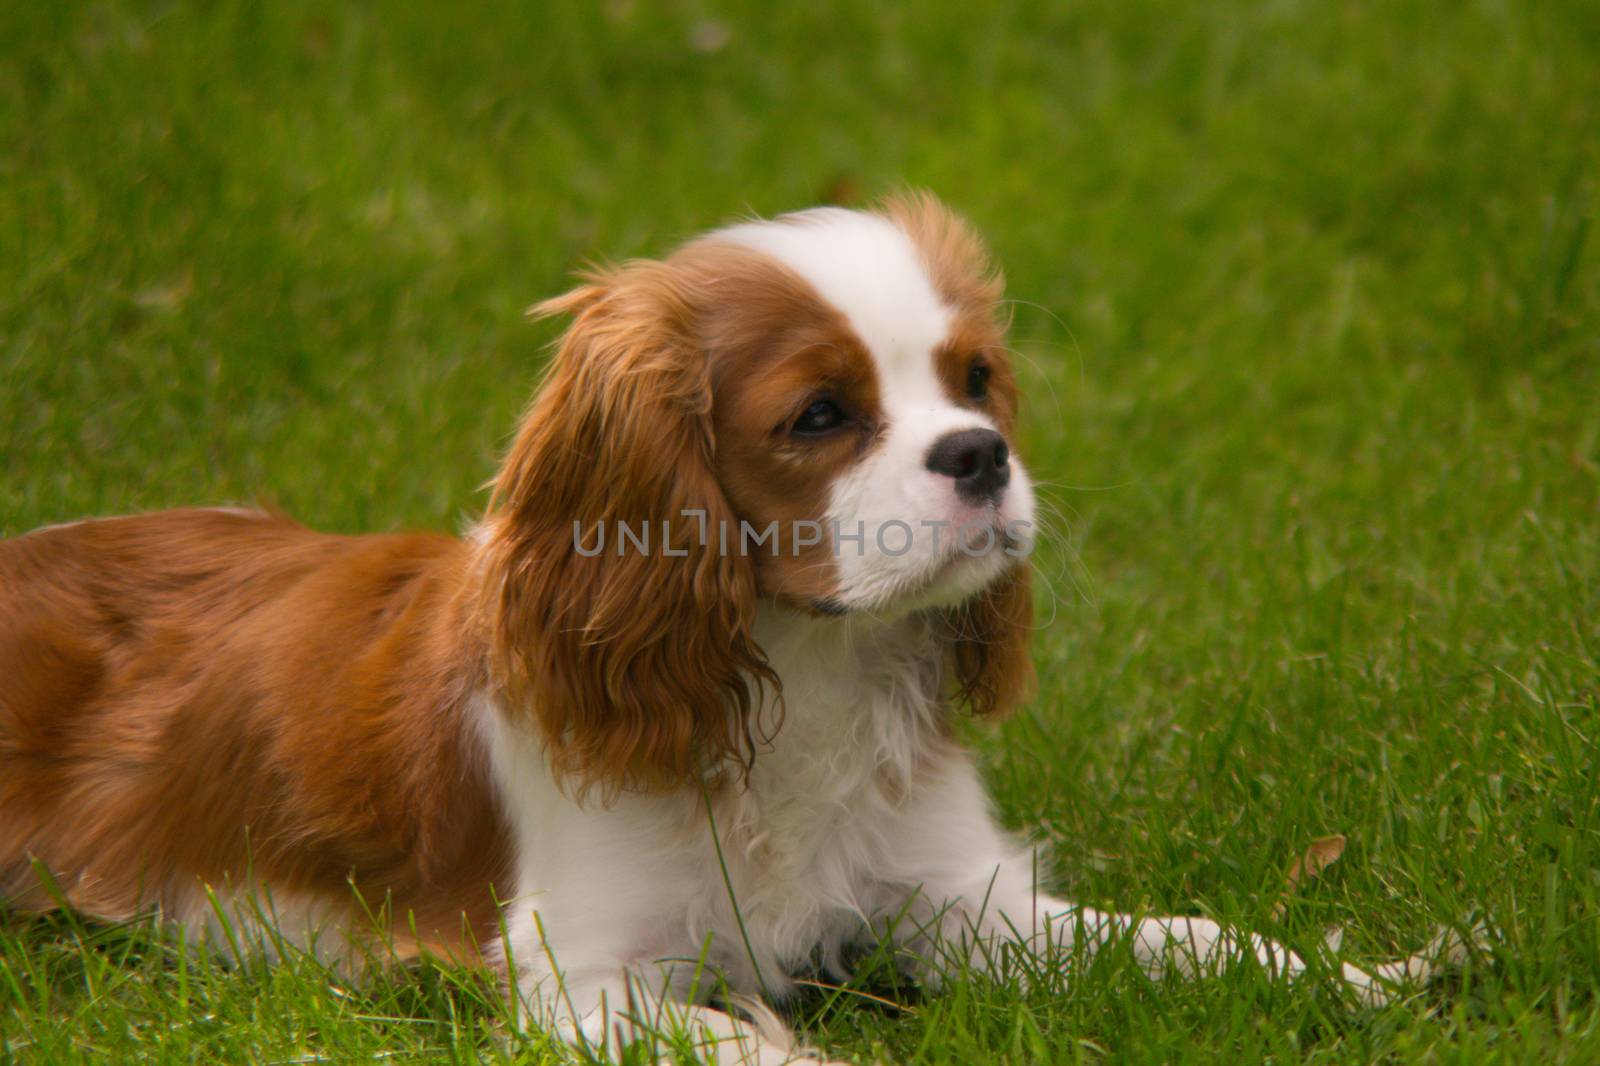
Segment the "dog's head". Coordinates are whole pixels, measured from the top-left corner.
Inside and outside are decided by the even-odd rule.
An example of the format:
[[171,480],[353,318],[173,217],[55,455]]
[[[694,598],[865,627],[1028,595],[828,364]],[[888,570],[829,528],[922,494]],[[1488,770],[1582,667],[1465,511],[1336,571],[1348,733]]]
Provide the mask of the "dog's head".
[[604,787],[665,787],[702,773],[715,759],[750,755],[749,718],[761,686],[777,684],[750,632],[762,598],[828,625],[883,625],[922,611],[942,615],[950,696],[981,714],[1004,710],[1029,680],[1025,640],[1031,614],[1025,558],[1033,534],[1034,493],[1013,447],[1019,393],[1004,341],[1000,278],[968,225],[927,195],[892,200],[877,212],[822,209],[729,227],[689,243],[667,258],[592,272],[580,287],[534,310],[574,317],[498,478],[484,529],[493,671],[511,699],[532,709],[557,769]]

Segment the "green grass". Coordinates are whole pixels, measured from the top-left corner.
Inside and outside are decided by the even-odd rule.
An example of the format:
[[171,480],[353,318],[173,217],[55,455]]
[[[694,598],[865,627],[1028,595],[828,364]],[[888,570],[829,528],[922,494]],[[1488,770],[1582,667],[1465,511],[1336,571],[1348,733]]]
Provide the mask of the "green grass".
[[[265,497],[323,529],[459,528],[530,390],[551,333],[520,318],[586,258],[651,254],[728,217],[925,184],[971,215],[1006,264],[1029,381],[1024,449],[1061,521],[1044,547],[1039,699],[980,743],[1004,820],[1054,846],[1051,882],[1085,902],[1215,914],[1305,945],[1340,924],[1354,960],[1415,950],[1436,924],[1478,914],[1496,929],[1493,946],[1456,979],[1377,1012],[1356,1012],[1317,984],[1277,988],[1248,970],[1193,985],[1151,985],[1112,960],[1031,989],[966,980],[933,997],[866,975],[856,988],[903,1004],[818,995],[799,1020],[837,1055],[925,1062],[1600,1059],[1600,262],[1592,229],[1600,196],[1600,8],[1591,3],[1139,3],[854,5],[578,4],[38,3],[0,5],[0,535],[86,514]],[[12,916],[0,920],[0,1060],[546,1060],[545,1043],[507,1037],[480,978],[452,970],[344,987],[306,962],[228,970],[149,932]],[[1346,857],[1272,919],[1284,867],[1315,836],[1348,835]]]

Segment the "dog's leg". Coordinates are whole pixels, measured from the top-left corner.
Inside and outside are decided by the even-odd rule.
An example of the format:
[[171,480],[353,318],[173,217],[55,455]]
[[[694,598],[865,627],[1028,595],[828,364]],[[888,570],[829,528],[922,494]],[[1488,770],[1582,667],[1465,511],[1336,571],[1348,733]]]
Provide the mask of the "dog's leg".
[[660,1066],[678,1063],[680,1052],[689,1052],[695,1061],[710,1066],[844,1066],[822,1057],[814,1050],[797,1046],[786,1024],[761,1002],[739,996],[734,1002],[741,1012],[739,1016],[702,1006],[670,1003],[657,1007],[656,1018],[648,1023],[655,1041]]
[[649,1046],[657,1064],[669,1066],[683,1059],[713,1066],[828,1066],[814,1051],[797,1047],[786,1025],[767,1006],[747,997],[730,997],[737,1014],[696,1003],[693,990],[684,991],[686,967],[661,964],[628,969],[616,966],[588,972],[562,971],[558,977],[528,973],[537,982],[520,996],[530,1023],[541,1026],[600,1062],[621,1061],[625,1049],[641,1044]]
[[[1294,979],[1308,970],[1305,961],[1287,948],[1261,936],[1224,928],[1208,918],[1143,916],[1096,911],[1040,892],[1033,857],[1017,849],[995,825],[971,759],[953,747],[931,763],[886,839],[885,870],[900,883],[901,910],[885,906],[882,919],[894,937],[931,962],[935,979],[941,957],[985,969],[1000,959],[1009,943],[1037,955],[1084,958],[1107,943],[1125,938],[1139,964],[1151,975],[1202,976],[1247,958],[1282,979]],[[1466,951],[1460,937],[1442,936],[1417,955],[1368,970],[1342,963],[1342,979],[1364,1005],[1386,1002],[1397,987],[1427,980],[1439,966],[1459,963]]]
[[[692,959],[652,959],[639,953],[636,938],[617,934],[629,925],[620,913],[603,929],[576,929],[558,921],[558,930],[547,927],[540,913],[518,909],[496,961],[506,972],[519,1025],[543,1030],[580,1050],[586,1061],[621,1062],[625,1050],[644,1044],[650,1058],[664,1066],[682,1059],[717,1066],[824,1066],[824,1059],[796,1044],[787,1026],[763,1003],[727,992],[710,968]],[[705,1005],[720,992],[731,1009],[719,1010]],[[564,951],[557,944],[584,944]],[[563,937],[559,932],[590,934]]]
[[[1308,964],[1292,950],[1260,935],[1223,927],[1209,918],[1180,916],[1145,916],[1100,911],[1046,895],[1023,891],[1019,885],[1000,883],[1007,877],[997,869],[994,890],[976,912],[965,899],[947,901],[938,932],[946,955],[956,950],[981,970],[1001,958],[1007,944],[1016,944],[1034,953],[1058,952],[1060,957],[1087,958],[1100,948],[1119,939],[1128,943],[1138,964],[1154,979],[1170,973],[1189,978],[1209,976],[1249,958],[1273,977],[1292,981],[1306,972]],[[1442,968],[1461,963],[1466,945],[1452,933],[1443,933],[1419,954],[1366,969],[1340,962],[1340,977],[1362,1005],[1375,1006],[1388,1002],[1399,989],[1427,981]]]

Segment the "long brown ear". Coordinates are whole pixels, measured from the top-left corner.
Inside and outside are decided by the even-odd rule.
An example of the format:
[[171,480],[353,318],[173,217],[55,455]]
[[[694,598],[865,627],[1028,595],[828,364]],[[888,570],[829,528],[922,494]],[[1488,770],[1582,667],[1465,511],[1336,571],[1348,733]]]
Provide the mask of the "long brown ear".
[[556,772],[569,776],[580,794],[597,785],[608,798],[621,788],[661,789],[694,779],[728,756],[749,763],[751,714],[762,684],[777,684],[750,632],[756,605],[755,579],[748,559],[718,550],[720,523],[738,527],[712,471],[711,397],[706,362],[689,340],[689,299],[667,264],[642,262],[591,277],[586,285],[534,309],[534,313],[576,313],[493,487],[487,525],[486,586],[492,669],[510,707],[532,714]]
[[979,716],[1003,716],[1032,693],[1034,673],[1028,649],[1032,626],[1031,564],[1023,561],[961,606],[949,610],[949,655],[957,701]]

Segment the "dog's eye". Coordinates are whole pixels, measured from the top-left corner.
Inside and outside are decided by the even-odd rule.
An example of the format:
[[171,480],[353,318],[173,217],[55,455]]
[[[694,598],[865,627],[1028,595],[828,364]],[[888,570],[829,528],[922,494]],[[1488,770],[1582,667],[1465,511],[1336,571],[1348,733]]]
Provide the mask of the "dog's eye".
[[844,424],[845,420],[844,412],[833,400],[821,399],[809,405],[800,415],[791,428],[792,433],[799,436],[818,436],[828,433]]
[[990,369],[987,365],[981,362],[975,362],[968,368],[966,383],[966,391],[969,398],[976,401],[981,401],[987,398],[989,389]]

